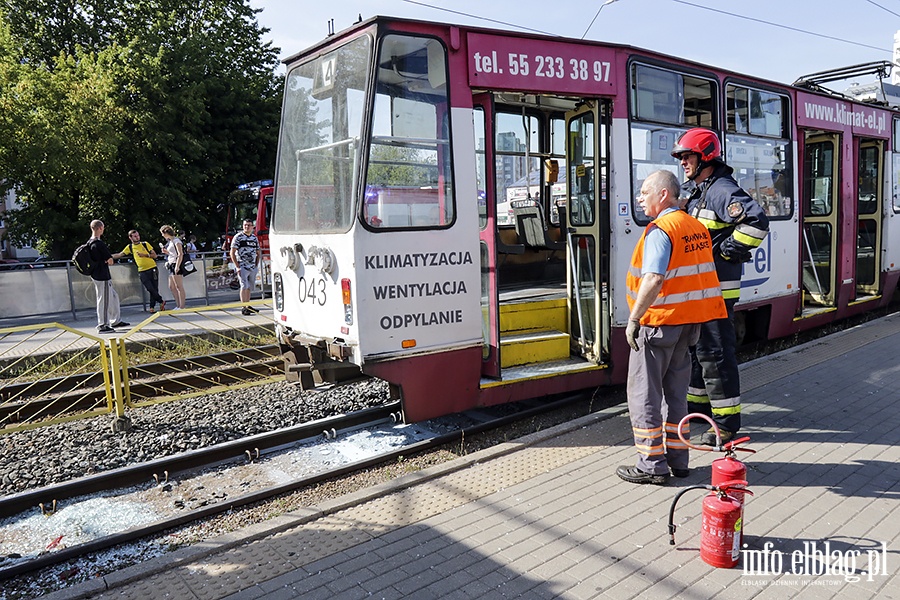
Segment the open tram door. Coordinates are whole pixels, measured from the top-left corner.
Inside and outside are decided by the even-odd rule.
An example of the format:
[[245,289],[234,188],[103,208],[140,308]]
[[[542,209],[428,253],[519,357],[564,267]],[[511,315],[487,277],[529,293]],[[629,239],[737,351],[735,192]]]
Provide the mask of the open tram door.
[[609,323],[608,318],[608,251],[609,211],[607,205],[607,147],[609,107],[604,101],[590,100],[566,115],[567,131],[567,203],[565,208],[568,269],[567,285],[571,352],[599,365],[608,354]]
[[840,192],[841,188],[840,167],[841,138],[839,134],[809,133],[805,138],[803,188],[802,260],[803,312],[818,312],[836,307],[838,262],[838,241],[841,222]]
[[482,139],[481,145],[476,143],[476,172],[478,188],[480,254],[481,276],[481,312],[483,344],[481,376],[499,380],[501,371],[500,354],[499,298],[497,271],[498,263],[497,253],[498,239],[496,231],[497,207],[494,198],[496,187],[495,182],[493,141],[493,100],[490,93],[473,94],[473,117],[476,140]]

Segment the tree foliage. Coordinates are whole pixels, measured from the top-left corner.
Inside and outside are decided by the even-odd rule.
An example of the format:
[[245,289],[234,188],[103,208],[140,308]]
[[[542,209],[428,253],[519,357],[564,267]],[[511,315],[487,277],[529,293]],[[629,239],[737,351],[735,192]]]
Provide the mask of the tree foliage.
[[112,246],[125,242],[125,232],[135,226],[150,238],[164,222],[204,236],[219,237],[223,216],[214,209],[238,183],[273,176],[280,102],[280,77],[276,76],[277,50],[261,40],[263,33],[247,0],[140,0],[79,2],[71,0],[4,0],[0,12],[5,12],[0,34],[2,80],[0,128],[0,154],[0,174],[16,188],[22,208],[7,215],[13,240],[33,240],[40,250],[56,258],[66,258],[74,243],[88,233],[87,223],[94,218],[104,219]]

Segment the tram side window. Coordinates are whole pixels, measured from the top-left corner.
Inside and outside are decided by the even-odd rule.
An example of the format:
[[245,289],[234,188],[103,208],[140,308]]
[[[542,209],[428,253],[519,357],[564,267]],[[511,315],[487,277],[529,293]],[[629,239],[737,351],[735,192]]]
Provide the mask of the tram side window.
[[445,49],[438,40],[400,35],[388,35],[382,40],[377,61],[377,78],[362,216],[368,226],[378,228],[428,228],[449,226],[453,222],[454,214]]
[[[631,129],[633,199],[648,175],[657,170],[664,169],[675,173],[680,180],[684,179],[680,164],[670,154],[675,141],[686,130],[693,127],[717,128],[719,121],[715,99],[717,95],[716,84],[711,80],[647,65],[635,63],[631,68],[631,106],[632,124]],[[649,221],[637,202],[632,199],[632,210],[638,223],[645,224]]]
[[727,116],[726,121],[729,132],[785,138],[786,136],[784,115],[786,114],[787,98],[778,94],[729,84],[726,88]]
[[733,176],[739,185],[758,202],[770,219],[789,219],[793,212],[793,189],[792,162],[789,158],[790,144],[785,140],[766,139],[748,136],[726,135],[728,163],[734,170]]
[[792,163],[789,154],[791,146],[785,119],[788,109],[788,97],[774,93],[730,84],[726,88],[726,144],[725,151],[728,163],[734,170],[734,176],[739,185],[757,201],[770,219],[787,219],[792,216],[794,199]]
[[715,127],[715,107],[712,82],[701,78],[639,64],[634,64],[632,74],[632,113],[638,120],[681,125],[686,129],[690,127]]

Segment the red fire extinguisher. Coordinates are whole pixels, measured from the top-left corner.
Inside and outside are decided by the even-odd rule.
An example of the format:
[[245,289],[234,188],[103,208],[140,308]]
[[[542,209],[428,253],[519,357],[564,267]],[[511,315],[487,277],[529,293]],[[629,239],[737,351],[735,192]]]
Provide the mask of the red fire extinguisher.
[[[701,451],[715,451],[724,452],[725,456],[712,462],[712,480],[710,485],[688,487],[677,494],[670,509],[669,524],[670,544],[674,545],[674,512],[677,502],[684,493],[693,489],[704,489],[712,491],[703,499],[701,542],[701,558],[711,566],[729,568],[737,564],[743,537],[744,524],[743,515],[745,493],[753,494],[747,490],[746,467],[735,455],[735,451],[756,452],[746,448],[739,448],[738,444],[749,441],[749,437],[740,438],[723,445],[717,424],[705,414],[693,413],[684,417],[678,424],[679,439],[690,448]],[[711,424],[716,434],[717,443],[714,447],[692,445],[684,436],[685,424],[693,418],[702,418]]]
[[[681,441],[691,449],[702,451],[724,452],[724,456],[713,461],[711,470],[712,474],[711,481],[711,486],[717,486],[730,481],[747,481],[747,468],[736,456],[736,451],[755,453],[752,449],[739,447],[739,445],[750,440],[749,436],[736,439],[725,444],[721,444],[721,435],[718,426],[709,416],[699,413],[691,413],[680,420],[678,427],[678,434]],[[712,447],[706,446],[698,446],[691,444],[689,440],[684,437],[685,426],[692,418],[700,418],[706,420],[712,427],[716,435],[716,445]],[[742,508],[741,517],[743,519],[744,492],[736,489],[732,494],[740,503]]]
[[713,492],[704,497],[702,508],[700,554],[703,561],[712,566],[722,568],[732,568],[737,564],[740,553],[743,525],[743,503],[735,497],[733,493],[752,494],[746,487],[747,482],[742,480],[734,480],[715,485],[698,485],[685,488],[676,495],[670,508],[668,528],[671,545],[675,545],[674,535],[677,527],[674,523],[675,508],[680,497],[690,490],[699,489],[709,490]]

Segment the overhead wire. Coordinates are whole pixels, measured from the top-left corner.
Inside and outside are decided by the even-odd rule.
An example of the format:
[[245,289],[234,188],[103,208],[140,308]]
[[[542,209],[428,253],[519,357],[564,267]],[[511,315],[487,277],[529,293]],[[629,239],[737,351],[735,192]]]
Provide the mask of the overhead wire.
[[872,0],[866,0],[866,1],[875,6],[895,16],[896,16],[900,17],[900,13],[897,13],[877,3]]
[[682,0],[672,0],[673,2],[738,18],[805,34],[871,49],[888,52],[891,51],[882,47],[878,47],[833,36],[817,33],[786,25],[766,20],[730,12],[705,6]]
[[562,37],[556,34],[515,24],[497,20],[472,14],[433,5],[427,3],[414,0],[401,0],[407,3],[463,16],[475,19],[503,25],[532,32],[555,37]]
[[[672,0],[673,2],[724,15],[812,36],[875,50],[892,53],[891,49],[876,46],[825,34],[815,32],[771,21],[706,6],[685,0]],[[415,0],[401,0],[407,3],[463,16],[474,19],[503,25],[527,31],[557,37],[561,37],[556,34],[511,23],[497,20],[474,14],[446,8]],[[602,3],[581,39],[584,39],[598,17],[601,10],[607,5],[618,0],[607,0]],[[871,0],[866,1],[894,15],[900,15]]]

